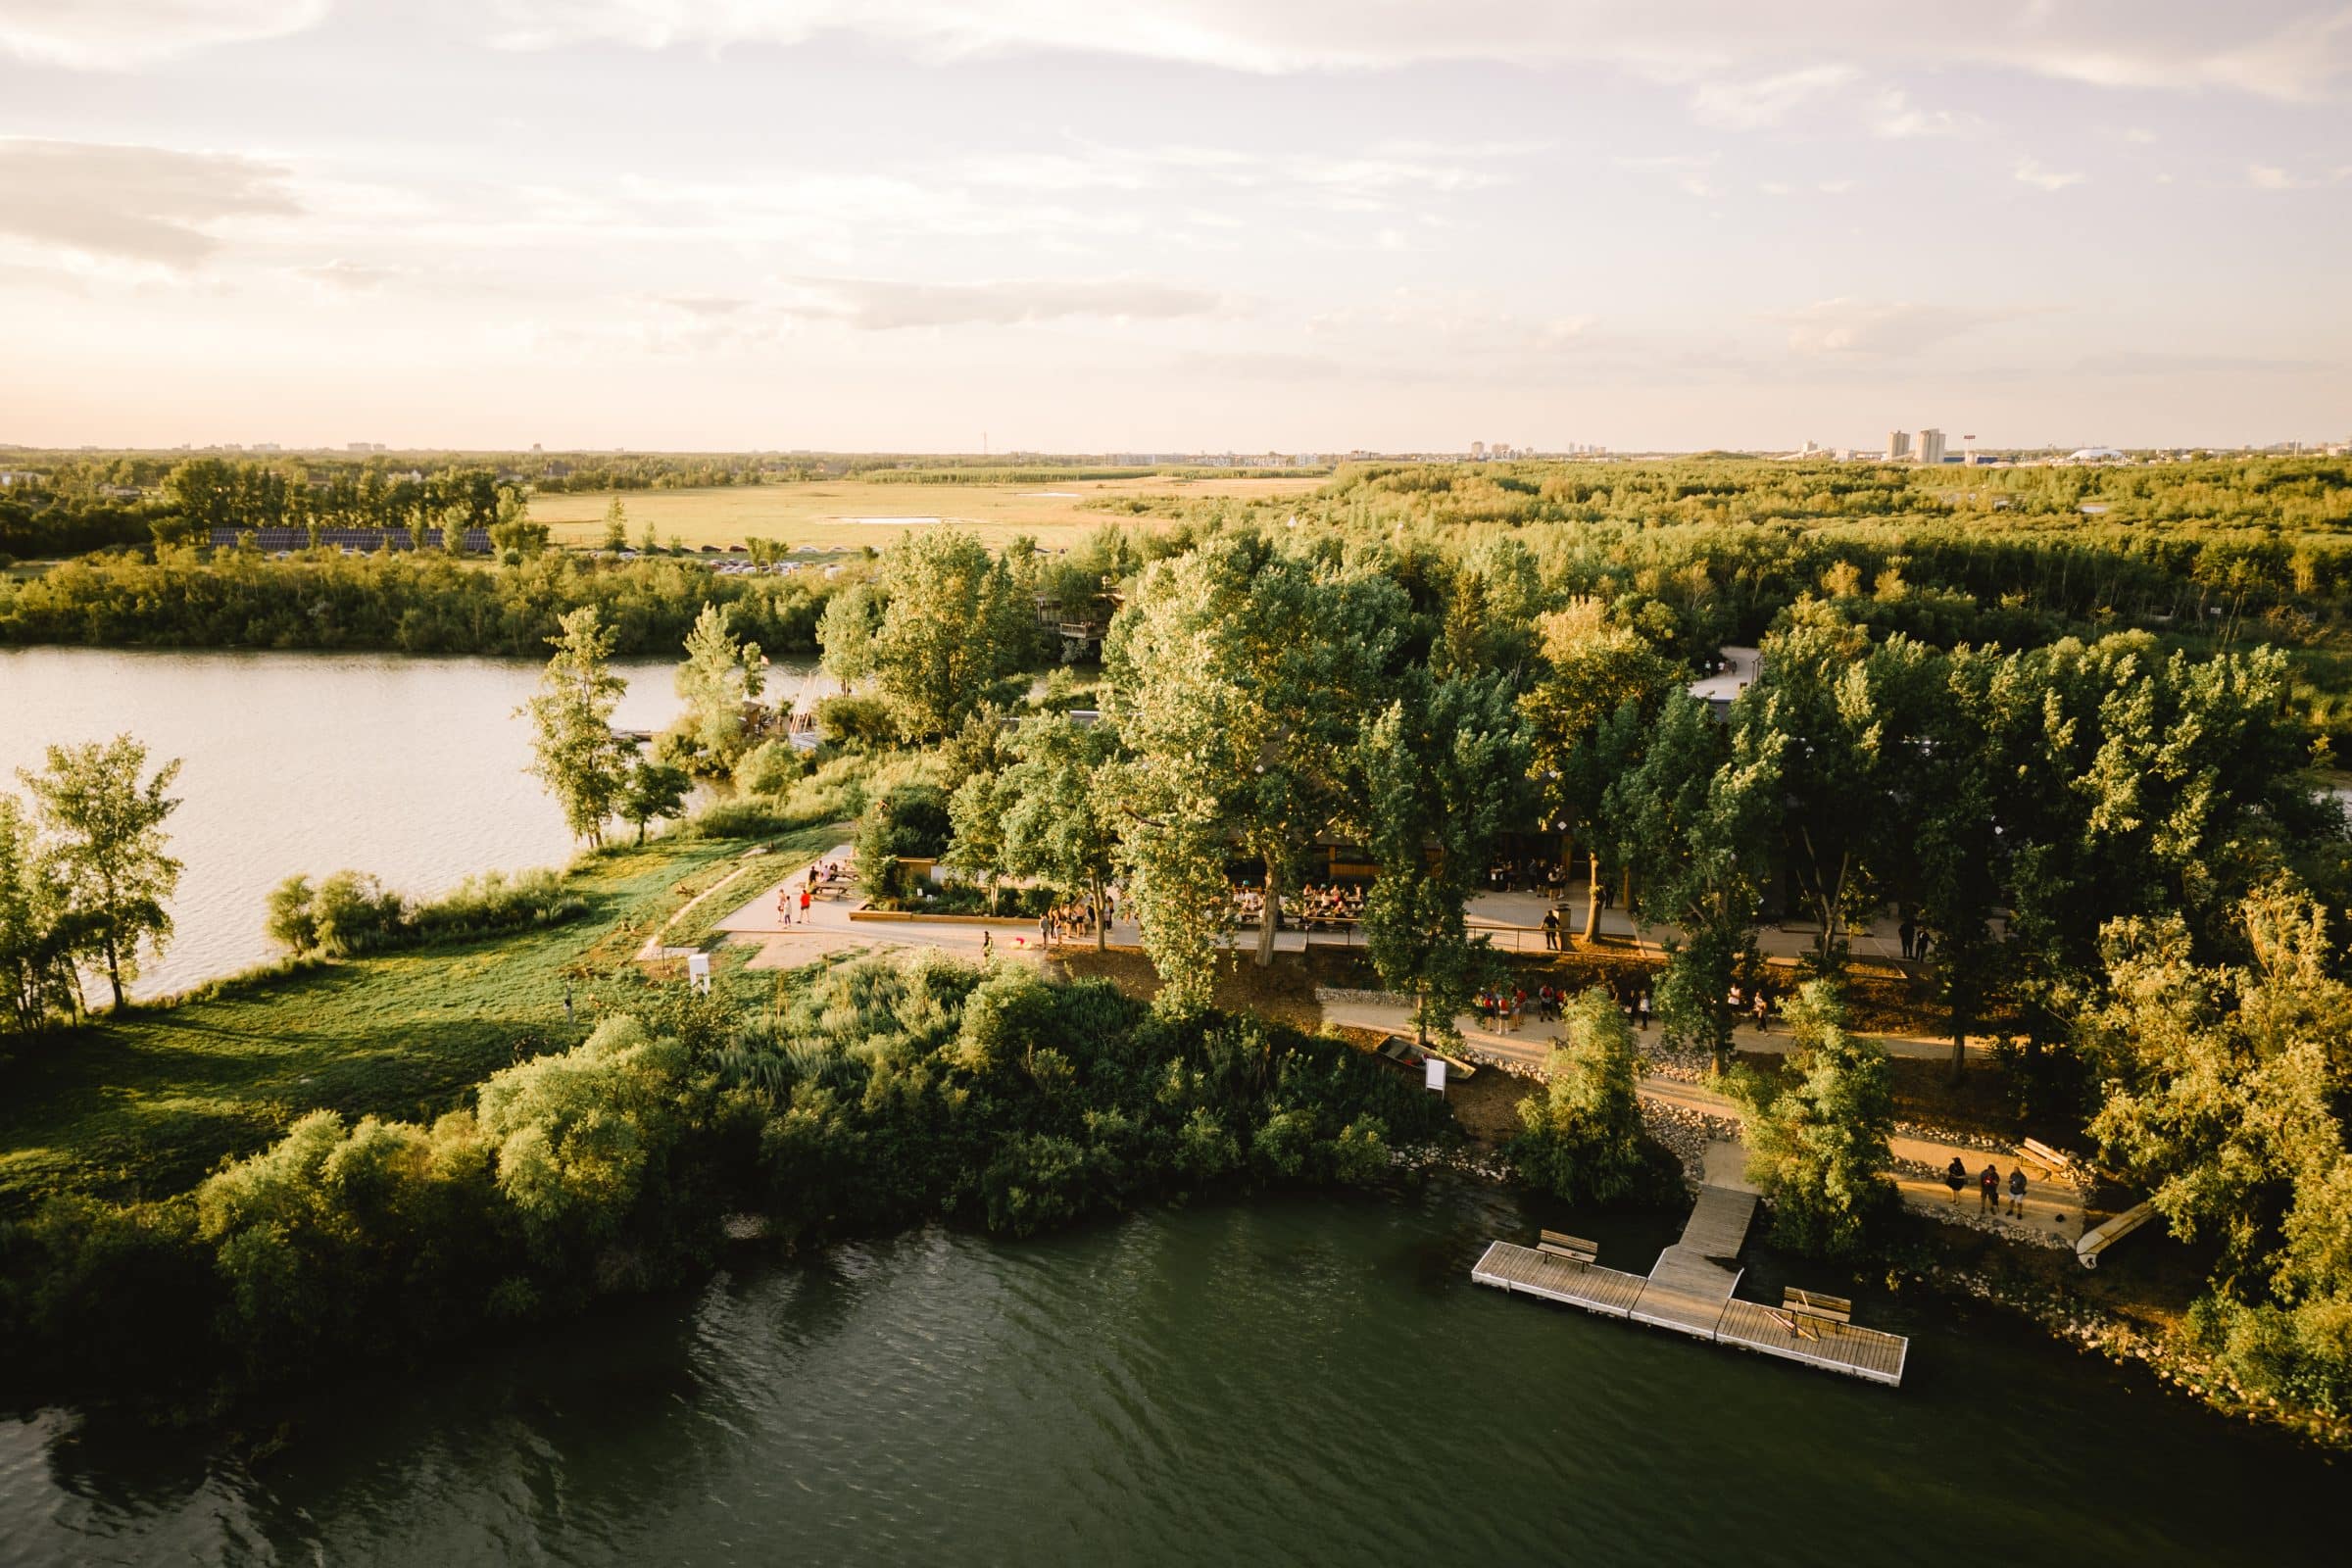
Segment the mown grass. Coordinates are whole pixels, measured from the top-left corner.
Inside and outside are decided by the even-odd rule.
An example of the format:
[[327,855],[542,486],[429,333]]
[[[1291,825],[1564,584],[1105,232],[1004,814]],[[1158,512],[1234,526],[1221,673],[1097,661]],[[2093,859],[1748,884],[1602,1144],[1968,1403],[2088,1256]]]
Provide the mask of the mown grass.
[[[846,516],[935,516],[977,534],[993,548],[1026,533],[1050,549],[1071,545],[1105,521],[1117,520],[1132,528],[1159,528],[1165,521],[1118,517],[1086,509],[1086,503],[1103,498],[1164,496],[1200,499],[1307,496],[1326,481],[1324,476],[1203,479],[1164,474],[1155,478],[971,485],[895,483],[886,479],[834,479],[768,485],[621,492],[632,547],[648,523],[664,548],[674,535],[687,547],[739,545],[754,535],[827,552],[885,547],[911,530],[909,526],[840,521]],[[560,544],[590,548],[602,540],[609,491],[533,496],[530,513]]]
[[[15,1208],[52,1193],[83,1193],[119,1200],[161,1198],[189,1188],[226,1157],[246,1155],[273,1142],[298,1116],[318,1108],[426,1120],[464,1103],[471,1087],[523,1054],[574,1045],[592,1028],[600,1004],[617,992],[645,936],[750,847],[742,842],[682,839],[610,851],[577,864],[566,880],[589,904],[585,917],[525,933],[342,962],[220,985],[175,1005],[148,1008],[21,1048],[0,1068],[0,1207]],[[784,862],[841,841],[837,823],[778,840]],[[567,1022],[563,1004],[569,984],[575,1015]]]

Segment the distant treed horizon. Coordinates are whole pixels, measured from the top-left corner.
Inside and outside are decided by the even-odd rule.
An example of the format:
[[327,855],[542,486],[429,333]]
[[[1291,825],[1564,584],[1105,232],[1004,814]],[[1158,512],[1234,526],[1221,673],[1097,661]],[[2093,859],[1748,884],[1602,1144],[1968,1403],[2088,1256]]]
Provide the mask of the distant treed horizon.
[[2352,6],[2276,0],[2220,10],[2177,0],[1744,6],[1714,0],[1621,6],[1504,0],[1388,7],[1212,0],[732,3],[728,0],[0,0],[0,441],[26,446],[629,450],[1122,454],[1540,451],[1882,450],[1890,430],[1941,429],[1953,449],[2220,447],[2352,439],[2352,309],[2337,278],[2352,222]]

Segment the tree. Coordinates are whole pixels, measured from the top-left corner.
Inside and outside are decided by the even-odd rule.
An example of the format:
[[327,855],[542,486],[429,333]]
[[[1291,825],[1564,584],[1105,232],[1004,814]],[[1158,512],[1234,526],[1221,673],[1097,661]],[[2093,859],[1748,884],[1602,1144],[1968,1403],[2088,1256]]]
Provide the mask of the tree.
[[1472,943],[1464,909],[1491,863],[1495,843],[1525,815],[1528,749],[1505,677],[1476,674],[1436,679],[1416,667],[1400,681],[1401,692],[1363,734],[1355,747],[1361,822],[1379,872],[1363,909],[1368,956],[1388,987],[1414,995],[1416,1036],[1425,1044],[1433,1028],[1449,1039],[1456,1034],[1455,1018],[1472,998],[1484,942]]
[[1758,678],[1732,706],[1734,727],[1756,730],[1750,749],[1779,755],[1785,803],[1780,821],[1785,862],[1818,925],[1811,967],[1822,976],[1840,974],[1847,959],[1847,924],[1878,905],[1877,864],[1882,852],[1910,832],[1905,789],[1919,770],[1936,765],[1913,745],[1915,715],[1936,679],[1937,655],[1898,633],[1874,648],[1866,629],[1847,623],[1826,605],[1804,600],[1791,612],[1789,623],[1765,642]]
[[636,844],[643,845],[649,822],[659,819],[673,819],[682,815],[694,783],[684,767],[641,756],[630,763],[617,803],[617,814],[636,828]]
[[940,862],[961,876],[985,883],[992,914],[997,906],[1001,879],[1007,872],[1004,824],[1010,798],[1003,772],[981,771],[966,776],[948,799],[952,837]]
[[[1126,815],[1142,822],[1197,821],[1208,798],[1239,854],[1263,867],[1264,906],[1254,957],[1262,965],[1271,962],[1281,898],[1313,841],[1340,809],[1357,729],[1382,707],[1409,608],[1399,587],[1365,562],[1308,562],[1254,534],[1231,534],[1150,567],[1104,642],[1105,706],[1135,762],[1112,777]],[[1129,836],[1128,860],[1143,871],[1155,848],[1196,860],[1206,847],[1149,833]],[[1139,879],[1139,908],[1151,919],[1150,880],[1193,896],[1201,880],[1195,864],[1180,876]]]
[[873,673],[873,640],[883,606],[873,583],[860,580],[831,595],[816,629],[823,668],[838,681],[844,693]]
[[674,676],[675,691],[686,707],[678,725],[715,771],[730,770],[746,747],[756,704],[763,689],[765,661],[758,644],[737,639],[732,631],[733,605],[705,604],[684,643],[686,658]]
[[165,762],[144,780],[148,752],[126,733],[109,742],[48,747],[42,772],[19,772],[38,802],[51,840],[48,852],[67,906],[75,913],[79,956],[99,962],[108,976],[115,1008],[125,1006],[124,980],[137,977],[142,944],[159,953],[174,929],[167,906],[176,889],[182,863],[169,856],[164,825],[180,803],[165,793],[181,768],[177,759]]
[[1784,1071],[1795,1081],[1777,1085],[1748,1068],[1733,1075],[1728,1086],[1740,1106],[1749,1179],[1762,1189],[1773,1208],[1775,1240],[1802,1253],[1846,1258],[1859,1253],[1870,1230],[1898,1200],[1885,1174],[1890,1167],[1894,1112],[1889,1062],[1883,1046],[1845,1033],[1841,1005],[1831,983],[1813,980],[1802,987],[1786,1009],[1793,1041]]
[[2243,900],[2238,914],[2247,963],[2197,964],[2187,924],[2178,913],[2117,921],[2105,932],[2110,999],[2083,1017],[2083,1040],[2104,1079],[2104,1102],[2090,1127],[2107,1158],[2122,1167],[2183,1240],[2211,1237],[2222,1243],[2211,1293],[2190,1314],[2191,1331],[2248,1387],[2340,1414],[2352,1401],[2352,1153],[2346,1108],[2352,1100],[2352,988],[2335,972],[2342,956],[2324,908],[2299,888],[2281,879]]
[[1003,561],[994,559],[975,535],[956,530],[914,532],[894,546],[883,564],[883,583],[889,599],[869,647],[875,688],[892,709],[902,734],[910,739],[931,739],[951,731],[980,705],[998,681],[1018,667],[1027,650],[1031,618]]
[[0,1005],[5,1005],[5,1023],[21,1033],[38,1030],[56,1013],[80,1007],[79,980],[74,962],[76,934],[56,862],[43,852],[32,818],[14,795],[0,793]]
[[615,494],[610,500],[604,516],[603,551],[608,554],[618,555],[627,549],[627,517],[625,508],[619,496]]
[[1591,891],[1584,936],[1589,943],[1597,935],[1604,862],[1603,806],[1609,786],[1632,764],[1661,702],[1679,683],[1679,669],[1643,637],[1610,618],[1600,601],[1586,597],[1537,620],[1544,671],[1519,701],[1529,722],[1532,772],[1542,785],[1546,819],[1586,845]]
[[1675,1183],[1680,1175],[1645,1135],[1637,1087],[1645,1067],[1624,1013],[1607,990],[1595,986],[1575,999],[1563,1010],[1559,1043],[1550,1054],[1546,1089],[1521,1101],[1518,1108],[1524,1131],[1510,1144],[1510,1158],[1524,1177],[1557,1197],[1576,1203],[1615,1202]]
[[1714,721],[1704,702],[1678,692],[1667,699],[1643,759],[1605,793],[1604,815],[1640,884],[1642,919],[1670,918],[1679,929],[1668,942],[1669,961],[1658,990],[1661,1020],[1669,1041],[1712,1052],[1720,1068],[1731,1045],[1730,987],[1744,965],[1752,962],[1761,890],[1781,806],[1779,758],[1769,735],[1753,728],[1728,730]]
[[[1118,817],[1104,787],[1104,772],[1119,751],[1115,734],[1103,725],[1083,726],[1064,713],[1026,720],[1014,738],[1018,760],[1001,775],[1003,864],[1014,874],[1036,877],[1060,890],[1084,893],[1100,911],[1115,869],[1119,846]],[[1107,922],[1097,922],[1097,950],[1107,948]]]
[[601,849],[606,825],[618,808],[632,760],[630,745],[612,733],[612,722],[626,684],[609,668],[614,635],[602,627],[595,606],[585,606],[563,616],[561,634],[548,640],[555,650],[544,671],[538,692],[517,711],[532,723],[534,759],[528,770],[555,795],[575,837]]

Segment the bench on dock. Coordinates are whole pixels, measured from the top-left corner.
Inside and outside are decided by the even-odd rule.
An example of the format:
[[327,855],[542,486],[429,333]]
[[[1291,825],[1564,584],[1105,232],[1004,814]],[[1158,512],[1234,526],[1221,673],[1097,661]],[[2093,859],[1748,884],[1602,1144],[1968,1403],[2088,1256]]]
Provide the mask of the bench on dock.
[[1549,1230],[1541,1230],[1539,1234],[1538,1251],[1582,1264],[1592,1264],[1597,1260],[1597,1244],[1588,1240]]
[[1783,1310],[1841,1323],[1850,1323],[1852,1311],[1851,1299],[1788,1286],[1784,1291]]

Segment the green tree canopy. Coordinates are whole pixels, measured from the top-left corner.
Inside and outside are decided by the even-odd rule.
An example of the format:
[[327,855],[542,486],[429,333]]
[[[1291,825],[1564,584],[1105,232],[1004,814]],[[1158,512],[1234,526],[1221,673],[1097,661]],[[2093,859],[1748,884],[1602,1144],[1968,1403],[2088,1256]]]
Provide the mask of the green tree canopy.
[[116,1008],[125,1005],[124,982],[137,977],[142,946],[159,953],[174,929],[168,906],[176,890],[182,863],[170,856],[164,825],[180,803],[166,794],[180,768],[178,760],[167,761],[146,778],[147,748],[125,734],[107,742],[48,747],[44,770],[19,773],[37,800],[49,836],[47,852],[66,905],[74,912],[79,957],[97,963],[107,975]]
[[596,608],[589,605],[564,615],[537,693],[517,711],[532,723],[534,758],[528,769],[556,797],[573,835],[595,847],[603,845],[605,827],[618,809],[632,759],[630,744],[613,734],[612,723],[626,683],[609,667],[614,637],[602,626]]

